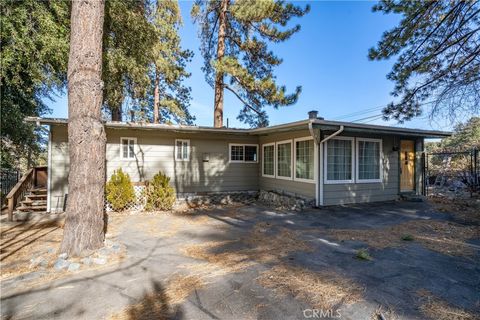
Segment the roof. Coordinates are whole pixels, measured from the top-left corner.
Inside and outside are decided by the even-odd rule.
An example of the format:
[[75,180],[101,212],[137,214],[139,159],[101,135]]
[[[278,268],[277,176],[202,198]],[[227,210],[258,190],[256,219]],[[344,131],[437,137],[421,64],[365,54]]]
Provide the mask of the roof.
[[[124,122],[108,121],[104,123],[107,128],[128,129],[134,129],[167,131],[198,132],[202,132],[236,134],[261,135],[276,132],[307,129],[310,122],[316,128],[327,131],[337,131],[342,125],[345,132],[380,133],[385,134],[431,138],[439,138],[451,136],[452,132],[406,128],[387,126],[334,121],[319,119],[307,119],[304,120],[261,128],[244,129],[242,128],[217,128],[205,126],[172,125],[164,124],[158,124],[139,122]],[[27,117],[25,121],[47,125],[68,125],[68,119],[62,118],[51,118]]]

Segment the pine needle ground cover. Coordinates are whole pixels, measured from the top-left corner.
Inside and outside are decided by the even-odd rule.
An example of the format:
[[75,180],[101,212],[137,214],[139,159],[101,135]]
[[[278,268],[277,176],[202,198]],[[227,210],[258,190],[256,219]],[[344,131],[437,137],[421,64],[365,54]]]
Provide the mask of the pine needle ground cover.
[[[347,241],[351,240],[364,242],[370,246],[379,249],[383,249],[389,247],[397,247],[405,245],[408,242],[415,242],[417,241],[427,248],[431,250],[445,254],[459,256],[470,256],[475,254],[475,249],[465,241],[480,237],[480,226],[475,226],[461,225],[453,222],[434,220],[415,220],[384,228],[366,229],[340,229],[320,230],[338,241]],[[405,239],[412,239],[408,241]]]

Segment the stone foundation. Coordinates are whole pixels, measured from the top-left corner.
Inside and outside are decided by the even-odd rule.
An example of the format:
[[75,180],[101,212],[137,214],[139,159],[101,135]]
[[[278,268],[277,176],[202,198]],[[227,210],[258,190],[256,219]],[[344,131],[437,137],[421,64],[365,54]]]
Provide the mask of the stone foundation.
[[259,194],[258,201],[263,204],[273,207],[277,209],[297,211],[301,211],[306,208],[312,208],[315,204],[315,200],[301,197],[283,192],[271,191],[267,191],[261,190]]
[[240,192],[224,192],[206,193],[184,194],[179,194],[177,201],[181,203],[181,202],[185,202],[190,205],[198,206],[200,205],[221,204],[244,203],[251,203],[257,200],[258,195],[258,191],[244,191]]

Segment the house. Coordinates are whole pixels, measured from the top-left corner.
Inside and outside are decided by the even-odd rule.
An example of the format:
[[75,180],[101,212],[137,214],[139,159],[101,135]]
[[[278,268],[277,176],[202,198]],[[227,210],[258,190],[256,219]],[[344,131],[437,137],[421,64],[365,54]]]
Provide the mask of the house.
[[[444,132],[324,120],[317,117],[317,112],[310,112],[308,119],[274,126],[252,129],[240,129],[141,123],[105,122],[107,140],[106,153],[107,178],[111,176],[114,170],[121,168],[130,175],[133,182],[140,182],[151,179],[159,170],[171,177],[171,182],[179,197],[195,194],[208,194],[265,190],[278,192],[310,200],[318,206],[392,200],[397,199],[403,193],[420,195],[424,193],[423,187],[424,173],[423,162],[424,138],[444,138],[451,133]],[[67,139],[67,119],[39,118],[26,119],[40,125],[49,125],[47,203],[48,211],[62,211],[68,190],[69,161]]]

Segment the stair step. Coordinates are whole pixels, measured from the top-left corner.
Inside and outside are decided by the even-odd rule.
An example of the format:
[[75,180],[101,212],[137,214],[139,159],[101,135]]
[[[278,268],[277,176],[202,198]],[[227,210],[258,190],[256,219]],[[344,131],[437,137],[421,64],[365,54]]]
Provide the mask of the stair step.
[[47,194],[30,194],[25,196],[27,197],[25,198],[33,200],[34,199],[38,199],[42,198],[46,199],[47,198]]
[[20,202],[22,205],[33,206],[37,206],[46,205],[47,203],[47,201],[45,200],[32,200],[28,199]]
[[45,188],[33,188],[35,189],[31,189],[28,191],[32,194],[45,194],[47,193],[47,189]]
[[21,206],[16,208],[16,210],[21,211],[46,211],[47,208],[44,204],[43,206]]

